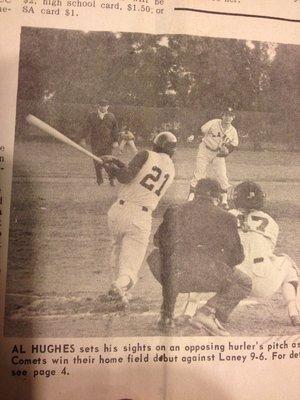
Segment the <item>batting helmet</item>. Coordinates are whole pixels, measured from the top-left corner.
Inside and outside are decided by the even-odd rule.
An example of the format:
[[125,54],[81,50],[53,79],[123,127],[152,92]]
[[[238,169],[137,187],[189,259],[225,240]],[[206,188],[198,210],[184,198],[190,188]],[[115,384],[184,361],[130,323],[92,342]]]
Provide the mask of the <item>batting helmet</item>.
[[165,131],[156,135],[153,141],[154,146],[154,150],[156,150],[159,152],[163,152],[171,156],[174,154],[176,147],[177,143],[177,139],[175,135],[173,133],[166,131]]
[[204,178],[199,180],[195,188],[195,197],[198,198],[215,198],[219,199],[221,195],[222,190],[220,185],[216,180],[208,178]]
[[249,210],[251,209],[260,210],[263,208],[265,199],[265,194],[260,186],[260,185],[250,181],[246,181],[239,184],[234,188],[233,193],[233,203],[236,208],[241,208]]

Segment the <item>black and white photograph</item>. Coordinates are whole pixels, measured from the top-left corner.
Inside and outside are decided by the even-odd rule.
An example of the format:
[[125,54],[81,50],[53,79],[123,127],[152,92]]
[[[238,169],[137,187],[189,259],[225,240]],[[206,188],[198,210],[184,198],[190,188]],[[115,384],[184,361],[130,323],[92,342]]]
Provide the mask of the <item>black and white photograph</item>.
[[246,337],[286,336],[300,334],[300,245],[300,208],[299,71],[300,49],[298,45],[185,35],[87,31],[25,27],[21,29],[15,140],[14,149],[5,309],[5,337],[44,338],[190,336],[230,336]]

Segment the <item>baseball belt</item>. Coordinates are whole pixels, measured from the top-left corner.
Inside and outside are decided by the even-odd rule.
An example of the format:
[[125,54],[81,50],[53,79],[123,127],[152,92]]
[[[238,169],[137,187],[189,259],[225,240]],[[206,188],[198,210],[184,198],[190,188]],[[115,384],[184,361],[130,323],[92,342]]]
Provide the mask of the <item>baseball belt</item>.
[[254,258],[253,261],[255,264],[258,263],[260,263],[264,261],[264,258],[262,257],[258,257],[260,258]]
[[[141,207],[142,211],[147,212],[149,211],[148,207],[143,206]],[[120,205],[124,205],[126,203],[125,200],[120,199],[119,202]]]

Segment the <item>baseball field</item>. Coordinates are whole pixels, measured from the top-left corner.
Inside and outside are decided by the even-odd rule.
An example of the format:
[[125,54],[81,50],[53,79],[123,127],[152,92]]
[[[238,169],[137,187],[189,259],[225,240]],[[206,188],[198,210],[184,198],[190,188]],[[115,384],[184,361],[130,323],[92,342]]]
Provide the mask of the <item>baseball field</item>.
[[[94,337],[117,336],[157,336],[162,334],[156,326],[161,302],[161,292],[159,284],[155,281],[145,262],[141,270],[138,283],[133,292],[134,297],[129,311],[125,312],[109,309],[101,296],[107,292],[112,278],[112,272],[109,264],[110,242],[107,225],[107,211],[116,198],[117,187],[112,188],[107,181],[100,187],[96,185],[92,160],[62,144],[55,142],[30,141],[16,143],[15,147],[11,210],[9,256],[7,277],[5,335],[19,337]],[[300,162],[299,153],[276,151],[253,152],[240,150],[227,157],[228,174],[232,183],[250,179],[260,183],[267,194],[266,210],[278,223],[281,229],[277,251],[288,253],[300,266],[300,249],[299,245],[300,227]],[[272,298],[263,300],[250,298],[238,306],[226,327],[235,336],[274,336],[293,335],[299,333],[299,327],[292,327],[279,292]],[[168,203],[184,201],[187,197],[189,184],[198,147],[180,147],[174,158],[176,169],[176,180],[154,214],[153,233],[157,227],[162,214]],[[176,336],[208,335],[203,331],[198,331],[189,326],[177,326],[172,334]],[[185,296],[180,295],[176,312],[180,313]],[[124,153],[123,159],[129,159],[129,155]],[[150,240],[149,250],[153,247]]]

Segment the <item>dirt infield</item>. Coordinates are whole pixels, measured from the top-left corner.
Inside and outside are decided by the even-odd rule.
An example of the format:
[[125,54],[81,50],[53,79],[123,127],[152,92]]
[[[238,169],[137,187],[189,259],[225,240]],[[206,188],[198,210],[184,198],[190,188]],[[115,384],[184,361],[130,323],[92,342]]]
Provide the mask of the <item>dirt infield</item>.
[[[129,312],[115,312],[106,307],[100,297],[109,289],[112,274],[109,264],[110,240],[108,234],[106,213],[116,197],[117,188],[111,188],[107,182],[101,187],[96,186],[92,162],[84,156],[63,145],[52,143],[16,143],[14,159],[14,173],[12,194],[9,257],[7,279],[5,336],[42,337],[146,336],[162,335],[156,326],[161,300],[160,288],[150,273],[145,262],[142,268],[139,281],[134,290],[134,299]],[[300,235],[299,208],[300,188],[300,163],[299,154],[282,152],[255,152],[238,151],[227,158],[229,176],[233,183],[249,178],[261,183],[267,194],[267,210],[275,219],[281,228],[278,251],[286,252],[300,265],[300,251],[298,239]],[[228,329],[234,336],[271,336],[294,335],[300,331],[291,325],[279,293],[271,299],[260,301],[252,299],[239,305],[232,315]],[[193,148],[179,148],[175,158],[177,176],[172,187],[154,215],[153,232],[158,226],[162,212],[169,203],[186,200],[197,149]],[[173,334],[178,336],[207,335],[190,327],[176,327]],[[178,311],[182,305],[184,296],[179,296]]]

